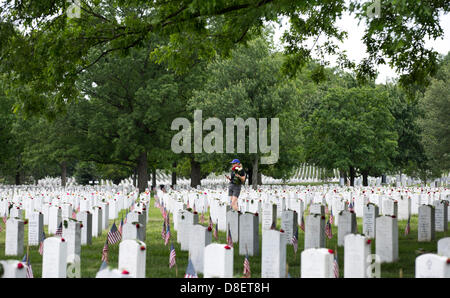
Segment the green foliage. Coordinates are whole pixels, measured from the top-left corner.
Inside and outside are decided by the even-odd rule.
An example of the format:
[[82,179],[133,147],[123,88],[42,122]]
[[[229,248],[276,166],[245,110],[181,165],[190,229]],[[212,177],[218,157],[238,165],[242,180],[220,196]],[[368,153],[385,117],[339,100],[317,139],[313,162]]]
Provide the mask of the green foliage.
[[421,106],[424,111],[424,115],[420,122],[423,132],[423,142],[427,156],[429,159],[429,165],[431,169],[432,176],[439,177],[443,172],[447,172],[450,168],[450,93],[448,87],[450,83],[450,54],[448,54],[443,61],[436,77],[431,80],[431,84],[420,101]]
[[83,185],[88,185],[90,181],[94,181],[99,179],[99,176],[94,162],[80,162],[76,165],[75,169],[74,176],[77,183]]
[[[285,81],[281,75],[280,70],[283,60],[282,56],[272,53],[271,43],[267,39],[259,38],[249,42],[248,47],[242,46],[231,52],[231,58],[226,60],[218,59],[208,65],[205,72],[208,79],[201,89],[197,89],[189,102],[190,110],[198,109],[203,111],[203,118],[216,117],[222,121],[225,137],[225,130],[226,118],[241,118],[245,121],[250,118],[258,119],[263,118],[268,118],[268,135],[270,140],[270,118],[280,118],[280,161],[271,167],[273,173],[277,172],[287,174],[296,165],[301,151],[298,147],[300,135],[298,123],[299,119],[296,107],[298,102],[295,82]],[[247,170],[252,166],[254,159],[262,156],[260,149],[256,153],[225,154],[226,149],[224,140],[223,154],[203,154],[198,157],[203,161],[215,159],[222,170],[221,164],[228,166],[231,159],[238,157],[244,165]],[[249,140],[248,129],[246,129],[246,152],[249,152]],[[267,167],[262,165],[261,170]]]
[[336,87],[329,90],[326,95],[309,116],[304,128],[304,142],[307,161],[328,169],[337,168],[346,172],[350,167],[358,169],[360,173],[367,173],[374,176],[380,175],[391,167],[397,144],[397,135],[394,129],[394,118],[388,108],[390,103],[386,93],[377,88],[362,86],[363,87],[345,89],[341,87]]
[[[437,38],[444,35],[439,23],[439,14],[450,11],[450,4],[447,0],[429,1],[417,5],[417,1],[392,1],[383,3],[381,16],[373,18],[365,13],[373,1],[351,1],[349,7],[345,0],[333,1],[323,0],[315,1],[268,0],[252,1],[245,0],[221,1],[178,0],[170,1],[133,1],[113,0],[106,3],[102,1],[82,1],[82,10],[80,18],[68,18],[65,12],[70,4],[65,1],[5,0],[0,6],[0,56],[4,69],[10,76],[10,89],[17,92],[17,108],[29,114],[44,112],[51,116],[57,115],[64,103],[77,97],[76,82],[80,74],[114,52],[127,56],[133,48],[144,47],[154,34],[165,38],[170,42],[157,45],[151,52],[152,61],[165,63],[179,73],[187,71],[201,60],[209,61],[217,55],[228,57],[237,44],[246,44],[256,36],[262,36],[266,22],[281,22],[282,16],[290,19],[290,29],[284,35],[286,59],[282,69],[292,77],[310,62],[312,54],[318,54],[325,66],[328,54],[337,54],[342,67],[356,68],[360,79],[375,77],[375,64],[386,64],[388,60],[403,75],[401,81],[405,85],[426,85],[428,74],[436,73],[438,57],[436,52],[425,48],[425,37]],[[337,20],[346,12],[354,12],[358,18],[369,23],[363,40],[370,56],[356,67],[338,48],[336,43],[345,39],[348,34],[337,27]],[[310,44],[308,40],[316,40],[320,37],[325,38],[327,42]],[[322,79],[320,68],[313,78]]]

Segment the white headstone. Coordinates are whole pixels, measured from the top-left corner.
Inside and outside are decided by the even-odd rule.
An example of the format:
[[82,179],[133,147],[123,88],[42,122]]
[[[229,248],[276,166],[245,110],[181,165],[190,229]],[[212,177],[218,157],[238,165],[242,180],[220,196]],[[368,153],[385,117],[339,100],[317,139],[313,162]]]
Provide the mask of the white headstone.
[[438,241],[438,255],[445,256],[449,258],[450,258],[450,237],[445,237],[447,238],[443,238]]
[[204,278],[233,278],[233,248],[223,244],[216,243],[212,243],[205,247],[204,254]]
[[424,254],[417,257],[415,263],[415,278],[450,278],[450,259],[447,257],[434,254]]
[[42,269],[42,278],[66,278],[67,266],[67,243],[64,238],[58,237],[49,237],[44,240],[43,254]]
[[2,278],[26,278],[27,265],[19,261],[15,260],[2,260],[1,262],[0,260],[0,264],[3,268],[3,274],[4,275],[0,276]]
[[365,278],[369,277],[367,271],[370,264],[368,258],[371,253],[371,240],[364,236],[356,234],[349,234],[345,236],[344,255],[344,278]]
[[261,271],[261,278],[282,278],[286,277],[286,242],[285,237],[282,232],[275,230],[263,230],[262,239]]
[[386,263],[394,262],[398,260],[398,225],[397,218],[389,216],[381,216],[376,219],[376,253],[380,258],[380,262],[388,262]]
[[305,249],[301,254],[301,278],[334,278],[333,264],[334,260],[334,254],[333,250],[328,249],[324,248],[311,248],[309,249]]
[[203,273],[204,263],[203,265],[204,259],[204,250],[207,245],[211,244],[212,240],[212,231],[208,231],[207,227],[200,225],[193,225],[190,230],[189,252],[191,260],[197,273]]
[[30,246],[34,246],[39,245],[40,239],[43,232],[44,227],[43,226],[44,222],[43,221],[43,214],[40,212],[32,212],[29,217],[28,230],[28,245]]
[[137,240],[122,240],[119,246],[119,266],[118,264],[119,271],[127,270],[130,274],[131,277],[140,278],[145,278],[146,258],[146,246],[144,242]]
[[8,218],[6,225],[5,256],[18,256],[23,254],[24,240],[24,221],[16,218]]

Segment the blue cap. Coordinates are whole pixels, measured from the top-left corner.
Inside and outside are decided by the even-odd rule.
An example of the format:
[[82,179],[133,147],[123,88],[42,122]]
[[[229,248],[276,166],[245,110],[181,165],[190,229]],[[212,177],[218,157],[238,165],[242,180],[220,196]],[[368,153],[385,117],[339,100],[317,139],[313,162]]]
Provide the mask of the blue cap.
[[237,159],[233,159],[235,160],[231,161],[231,163],[239,163],[241,162]]

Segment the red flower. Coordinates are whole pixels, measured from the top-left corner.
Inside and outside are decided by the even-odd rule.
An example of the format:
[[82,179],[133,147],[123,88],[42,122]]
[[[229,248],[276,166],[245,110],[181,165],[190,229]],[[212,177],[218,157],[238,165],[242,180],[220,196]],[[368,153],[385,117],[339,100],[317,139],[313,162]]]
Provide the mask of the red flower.
[[450,258],[448,258],[446,262],[448,264],[450,264]]
[[136,228],[139,228],[141,226],[138,224],[136,224]]
[[121,274],[127,275],[130,273],[126,270],[123,270]]
[[212,229],[209,225],[208,230],[210,233],[212,230]]
[[20,261],[17,266],[18,269],[22,269],[24,267],[22,263]]
[[282,229],[279,230],[281,231],[279,232],[284,233],[284,230]]
[[80,228],[83,228],[83,224],[80,224]]
[[258,216],[258,213],[253,214],[256,216]]
[[224,248],[228,250],[232,248],[231,247],[227,245],[224,247]]
[[141,246],[140,249],[142,251],[144,251],[146,249],[145,246]]
[[330,249],[327,251],[331,254],[334,254],[334,251],[331,249]]
[[367,244],[371,244],[371,239],[368,239],[367,242]]
[[322,216],[321,219],[325,219],[325,216]]
[[61,238],[61,242],[65,242],[65,239],[63,238]]
[[28,224],[28,220],[25,220],[24,223],[24,225]]
[[97,208],[100,210],[103,208],[99,207]]
[[394,215],[390,216],[393,218],[396,218],[396,216]]

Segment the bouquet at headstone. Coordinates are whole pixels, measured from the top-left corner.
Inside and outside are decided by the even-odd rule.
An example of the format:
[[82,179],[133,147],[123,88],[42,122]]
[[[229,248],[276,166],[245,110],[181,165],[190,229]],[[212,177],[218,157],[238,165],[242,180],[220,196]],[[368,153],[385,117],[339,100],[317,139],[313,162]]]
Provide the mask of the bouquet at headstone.
[[242,166],[235,165],[234,167],[233,165],[232,171],[235,175],[233,176],[233,183],[236,184],[241,184],[241,182],[240,178],[236,176],[236,174],[240,175],[239,174],[242,170]]

